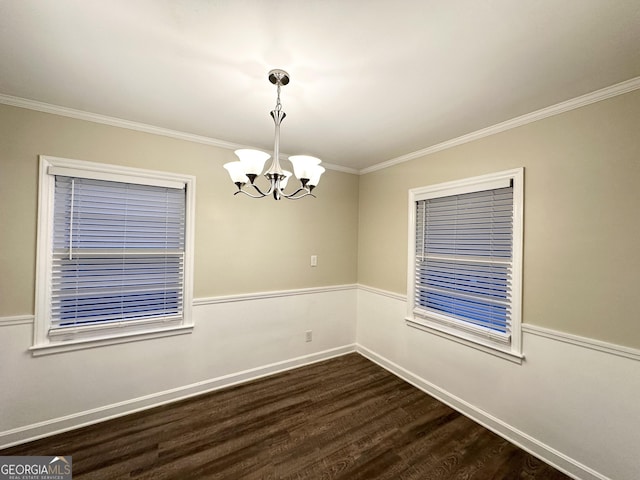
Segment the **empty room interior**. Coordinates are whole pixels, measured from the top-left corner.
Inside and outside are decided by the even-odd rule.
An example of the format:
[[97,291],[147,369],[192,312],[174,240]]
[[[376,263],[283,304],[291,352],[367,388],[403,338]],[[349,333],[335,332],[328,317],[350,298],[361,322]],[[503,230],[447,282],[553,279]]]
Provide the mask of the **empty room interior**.
[[638,480],[640,474],[640,4],[636,0],[448,1],[259,1],[2,0],[0,12],[0,455],[70,456],[75,478],[146,478],[525,479]]

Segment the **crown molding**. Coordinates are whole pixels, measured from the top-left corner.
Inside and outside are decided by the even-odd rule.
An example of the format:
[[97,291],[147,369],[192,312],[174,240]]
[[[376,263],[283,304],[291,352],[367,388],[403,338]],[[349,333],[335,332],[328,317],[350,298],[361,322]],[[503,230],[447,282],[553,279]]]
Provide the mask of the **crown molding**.
[[[514,118],[411,153],[394,158],[360,170],[339,165],[323,162],[323,166],[327,169],[346,173],[362,175],[386,168],[418,158],[499,133],[613,97],[640,89],[640,77],[635,77],[626,81]],[[84,111],[8,95],[0,94],[0,104],[23,108],[137,131],[233,150],[240,148],[256,148],[251,146],[237,144],[209,137],[159,127],[152,125]]]
[[[0,104],[23,108],[91,122],[162,136],[232,150],[244,148],[257,148],[249,145],[242,145],[213,138],[169,129],[152,125],[94,113],[60,106],[9,95],[0,94]],[[327,169],[354,174],[359,174],[359,170],[329,163],[323,161],[322,165]]]
[[386,168],[463,144],[499,133],[531,123],[613,97],[640,89],[640,76],[590,93],[505,121],[426,148],[388,160],[360,170],[359,174],[365,174]]
[[360,170],[354,168],[328,163],[324,161],[322,161],[322,166],[329,170],[331,170],[357,175],[361,174]]
[[14,96],[0,94],[0,104],[3,104],[72,118],[102,124],[158,135],[228,149],[248,148],[245,146],[212,138],[164,128],[148,124],[126,120],[119,118],[78,110]]

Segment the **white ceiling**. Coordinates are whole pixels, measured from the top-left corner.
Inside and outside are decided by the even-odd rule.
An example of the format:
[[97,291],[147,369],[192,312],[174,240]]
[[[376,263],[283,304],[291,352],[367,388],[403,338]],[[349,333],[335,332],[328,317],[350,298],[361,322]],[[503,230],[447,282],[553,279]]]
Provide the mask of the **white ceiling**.
[[273,143],[273,124],[268,113],[274,106],[276,91],[266,78],[270,68],[283,68],[291,74],[291,83],[282,89],[282,104],[287,116],[282,126],[281,145],[282,152],[312,154],[327,162],[359,170],[635,77],[640,76],[640,1],[634,0],[109,0],[0,0],[0,93],[268,150]]

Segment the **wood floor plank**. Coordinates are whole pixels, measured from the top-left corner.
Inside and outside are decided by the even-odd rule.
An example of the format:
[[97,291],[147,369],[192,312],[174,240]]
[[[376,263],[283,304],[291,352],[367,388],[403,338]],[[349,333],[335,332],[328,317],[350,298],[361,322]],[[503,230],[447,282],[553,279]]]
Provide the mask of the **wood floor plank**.
[[207,394],[0,451],[0,455],[72,455],[75,480],[125,479],[150,480],[194,479],[291,480],[323,479],[330,480],[486,480],[567,480],[566,476],[359,355],[350,354]]

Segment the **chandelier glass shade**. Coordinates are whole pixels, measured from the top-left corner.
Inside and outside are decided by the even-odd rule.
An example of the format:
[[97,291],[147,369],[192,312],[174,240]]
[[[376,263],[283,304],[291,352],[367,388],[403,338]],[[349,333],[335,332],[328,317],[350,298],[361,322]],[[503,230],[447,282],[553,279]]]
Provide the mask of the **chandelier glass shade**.
[[[269,81],[277,86],[277,100],[275,108],[270,113],[275,125],[275,131],[273,156],[265,152],[251,149],[239,149],[234,152],[240,160],[227,163],[223,166],[228,172],[232,181],[238,188],[234,195],[241,193],[254,198],[260,198],[272,195],[274,199],[278,200],[282,198],[297,199],[307,196],[315,196],[312,192],[319,182],[321,176],[326,170],[320,165],[321,159],[305,155],[295,155],[288,158],[292,165],[294,173],[300,183],[299,187],[294,191],[288,194],[284,191],[292,174],[291,172],[283,169],[280,164],[279,144],[280,140],[280,124],[286,116],[280,101],[280,94],[281,86],[287,85],[290,80],[288,73],[283,70],[278,69],[269,71]],[[265,163],[271,157],[272,162],[264,174],[269,186],[264,191],[254,182],[262,174]],[[249,191],[243,190],[247,184],[254,189]]]

